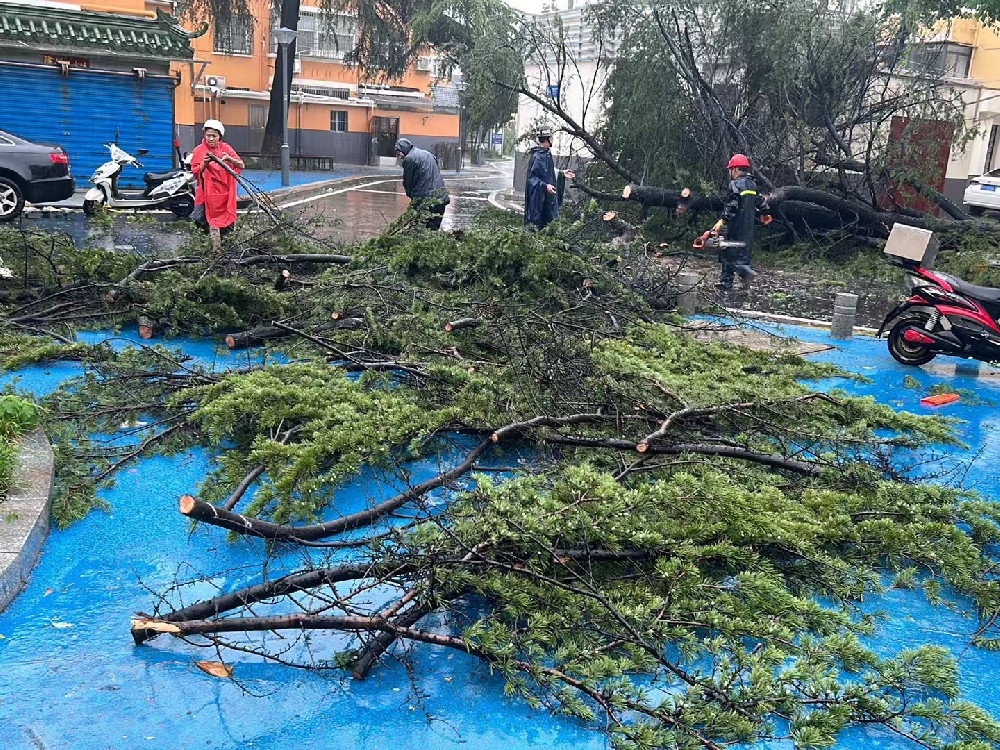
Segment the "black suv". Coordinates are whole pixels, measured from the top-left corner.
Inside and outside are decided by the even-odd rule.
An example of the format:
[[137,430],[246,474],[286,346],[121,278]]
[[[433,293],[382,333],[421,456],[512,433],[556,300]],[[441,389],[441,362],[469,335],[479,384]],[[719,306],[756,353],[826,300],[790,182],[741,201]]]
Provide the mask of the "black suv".
[[0,130],[0,222],[13,220],[22,212],[25,201],[33,203],[56,202],[72,197],[76,184],[70,173],[69,157],[61,147],[35,144]]

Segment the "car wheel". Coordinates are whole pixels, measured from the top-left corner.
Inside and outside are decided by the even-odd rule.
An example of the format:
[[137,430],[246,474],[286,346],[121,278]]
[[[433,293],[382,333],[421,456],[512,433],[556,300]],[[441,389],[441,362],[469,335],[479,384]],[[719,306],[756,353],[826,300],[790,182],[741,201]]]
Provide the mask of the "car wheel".
[[911,327],[923,327],[929,319],[924,315],[911,315],[900,319],[894,324],[888,335],[888,348],[890,353],[896,361],[904,365],[917,366],[922,365],[934,359],[937,354],[923,345],[909,342],[903,336],[904,331]]
[[980,206],[968,206],[968,212],[970,215],[978,217],[983,215],[985,211],[985,208]]
[[20,187],[14,182],[6,178],[0,177],[0,221],[11,221],[21,214],[24,207],[24,196]]
[[83,204],[83,210],[86,216],[94,216],[100,209],[104,207],[105,202],[102,196],[102,199],[90,200],[85,200]]

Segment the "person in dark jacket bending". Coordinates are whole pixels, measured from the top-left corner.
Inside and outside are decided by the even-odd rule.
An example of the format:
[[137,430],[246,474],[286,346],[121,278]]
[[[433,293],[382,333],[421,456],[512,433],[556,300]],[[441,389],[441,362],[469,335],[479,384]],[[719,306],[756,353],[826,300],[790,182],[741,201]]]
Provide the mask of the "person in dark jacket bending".
[[758,194],[757,185],[750,173],[751,163],[744,154],[735,154],[727,164],[730,180],[723,215],[710,232],[717,233],[722,230],[725,244],[720,243],[718,257],[722,265],[719,286],[727,292],[733,289],[734,274],[741,277],[743,290],[748,289],[752,279],[758,274],[750,267],[755,221],[760,214],[762,223],[770,223],[765,198]]
[[435,157],[429,152],[414,146],[412,142],[405,138],[400,138],[395,144],[396,157],[402,157],[404,191],[411,200],[411,207],[419,212],[430,215],[424,225],[431,230],[438,230],[441,225],[446,206],[451,202],[442,176]]
[[549,129],[541,129],[537,137],[539,145],[531,149],[528,164],[525,192],[525,206],[524,221],[526,225],[531,225],[538,229],[542,229],[557,217],[562,196],[561,183],[564,184],[563,176],[570,179],[575,178],[575,173],[571,171],[561,172],[555,169],[551,152],[552,134]]

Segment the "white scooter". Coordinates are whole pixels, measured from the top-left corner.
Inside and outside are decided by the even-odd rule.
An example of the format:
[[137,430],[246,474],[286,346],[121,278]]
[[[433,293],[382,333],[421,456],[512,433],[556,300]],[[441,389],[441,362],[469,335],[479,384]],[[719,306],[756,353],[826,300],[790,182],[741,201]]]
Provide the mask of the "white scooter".
[[[92,216],[103,207],[145,209],[167,208],[179,217],[187,217],[193,212],[196,181],[190,169],[190,154],[184,160],[184,167],[163,173],[145,173],[144,180],[146,187],[141,191],[121,191],[118,187],[118,179],[124,167],[131,165],[136,168],[143,167],[139,161],[112,142],[104,145],[109,149],[111,160],[101,165],[88,180],[95,185],[86,192],[83,208],[86,215]],[[149,151],[141,148],[137,153],[141,157]]]

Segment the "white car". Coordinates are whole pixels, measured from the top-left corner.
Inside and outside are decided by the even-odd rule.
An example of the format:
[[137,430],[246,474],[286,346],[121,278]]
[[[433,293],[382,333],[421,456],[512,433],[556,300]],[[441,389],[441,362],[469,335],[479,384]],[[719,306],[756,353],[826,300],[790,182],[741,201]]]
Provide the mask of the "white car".
[[974,215],[980,215],[986,210],[995,210],[1000,211],[1000,169],[996,169],[971,180],[965,191],[963,201],[968,206],[969,212]]

